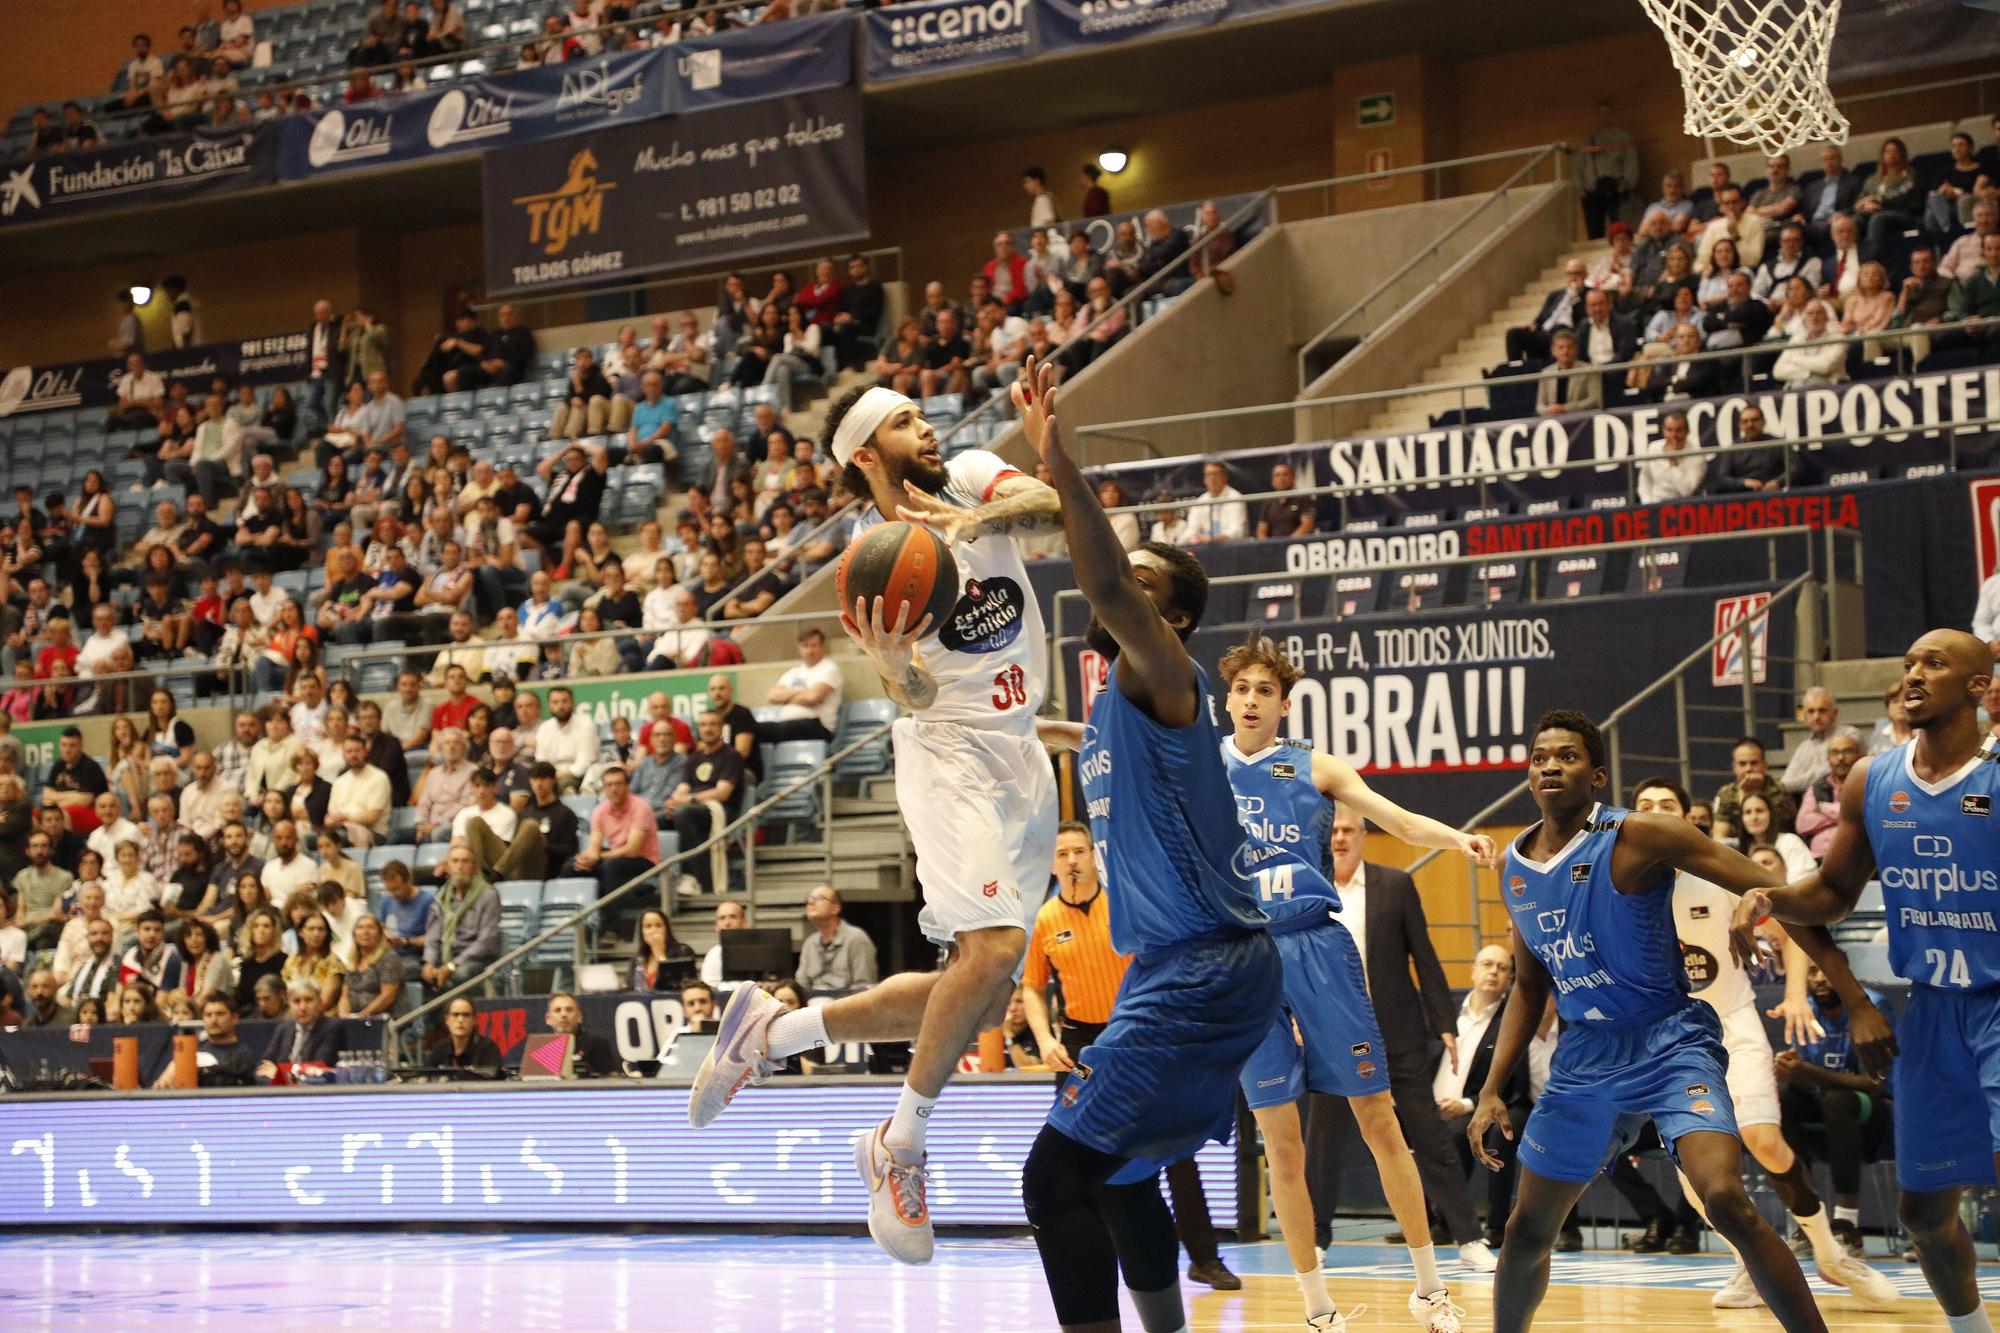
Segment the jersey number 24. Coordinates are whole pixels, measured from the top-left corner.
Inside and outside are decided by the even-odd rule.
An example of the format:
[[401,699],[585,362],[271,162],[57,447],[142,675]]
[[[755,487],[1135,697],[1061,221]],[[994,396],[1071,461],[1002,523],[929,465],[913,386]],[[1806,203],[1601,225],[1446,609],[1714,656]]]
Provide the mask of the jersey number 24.
[[1969,988],[1973,982],[1962,950],[1947,951],[1940,948],[1926,948],[1925,959],[1931,970],[1930,985],[1939,988]]

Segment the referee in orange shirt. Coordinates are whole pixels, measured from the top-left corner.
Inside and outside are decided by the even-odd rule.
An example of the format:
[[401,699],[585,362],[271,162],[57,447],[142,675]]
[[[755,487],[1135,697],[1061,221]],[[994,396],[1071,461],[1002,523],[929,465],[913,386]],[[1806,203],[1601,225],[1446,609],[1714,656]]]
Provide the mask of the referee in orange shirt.
[[[1044,1060],[1060,1087],[1081,1053],[1105,1028],[1130,960],[1112,947],[1108,907],[1100,885],[1094,844],[1087,824],[1069,820],[1058,827],[1054,869],[1058,892],[1040,908],[1026,954],[1023,978],[1023,1008]],[[1171,1165],[1166,1172],[1178,1234],[1191,1260],[1189,1277],[1220,1290],[1240,1290],[1241,1280],[1222,1263],[1196,1165],[1192,1158]],[[1063,1007],[1060,1032],[1051,1026],[1047,990],[1053,980],[1061,984]]]

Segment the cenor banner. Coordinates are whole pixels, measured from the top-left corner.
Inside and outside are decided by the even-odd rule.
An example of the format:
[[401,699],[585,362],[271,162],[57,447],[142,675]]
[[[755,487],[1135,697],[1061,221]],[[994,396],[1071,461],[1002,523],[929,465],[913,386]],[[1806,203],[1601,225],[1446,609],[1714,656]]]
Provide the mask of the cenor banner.
[[530,293],[681,267],[724,263],[759,254],[851,242],[867,235],[861,102],[858,90],[841,88],[662,118],[491,154],[483,160],[487,290],[496,295]]

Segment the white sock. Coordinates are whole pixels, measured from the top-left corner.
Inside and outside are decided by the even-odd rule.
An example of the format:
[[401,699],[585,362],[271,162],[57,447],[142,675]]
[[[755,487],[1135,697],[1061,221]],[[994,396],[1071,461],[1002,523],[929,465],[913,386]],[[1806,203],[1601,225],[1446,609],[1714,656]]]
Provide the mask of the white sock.
[[1409,1247],[1409,1253],[1416,1272],[1416,1293],[1427,1298],[1445,1289],[1438,1272],[1434,1245],[1427,1244],[1420,1247]]
[[1857,1226],[1859,1219],[1859,1208],[1836,1205],[1834,1209],[1835,1220]]
[[824,1009],[820,1006],[805,1006],[775,1018],[767,1029],[767,1056],[773,1060],[781,1060],[831,1045],[825,1028]]
[[1815,1256],[1844,1256],[1846,1252],[1834,1236],[1828,1211],[1823,1203],[1810,1215],[1794,1215],[1796,1221],[1808,1239]]
[[921,1152],[924,1146],[929,1117],[939,1098],[922,1096],[907,1084],[902,1087],[898,1104],[884,1135],[885,1146],[901,1152]]
[[1946,1315],[1947,1321],[1952,1333],[1992,1333],[1992,1328],[1982,1302],[1974,1307],[1972,1311],[1962,1315]]
[[1323,1271],[1316,1266],[1312,1270],[1294,1273],[1295,1279],[1299,1285],[1306,1309],[1308,1320],[1335,1313],[1335,1304],[1329,1292]]

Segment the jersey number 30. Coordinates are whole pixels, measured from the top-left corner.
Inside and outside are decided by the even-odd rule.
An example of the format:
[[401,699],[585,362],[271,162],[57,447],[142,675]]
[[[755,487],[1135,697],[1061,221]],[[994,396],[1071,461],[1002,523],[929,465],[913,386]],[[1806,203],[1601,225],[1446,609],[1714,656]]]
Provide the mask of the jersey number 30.
[[1940,988],[1948,987],[1970,988],[1973,982],[1962,949],[1948,951],[1938,948],[1927,948],[1924,956],[1931,969],[1930,985]]
[[999,711],[1025,705],[1027,701],[1025,689],[1025,673],[1019,665],[1014,665],[998,673],[994,680],[993,706]]
[[1268,902],[1281,898],[1289,901],[1294,892],[1294,866],[1282,864],[1257,871],[1257,876],[1261,900]]

